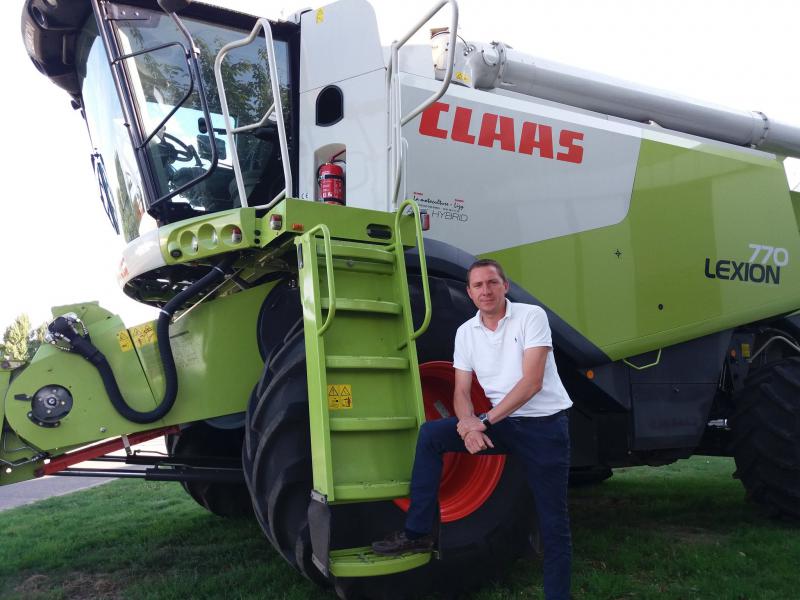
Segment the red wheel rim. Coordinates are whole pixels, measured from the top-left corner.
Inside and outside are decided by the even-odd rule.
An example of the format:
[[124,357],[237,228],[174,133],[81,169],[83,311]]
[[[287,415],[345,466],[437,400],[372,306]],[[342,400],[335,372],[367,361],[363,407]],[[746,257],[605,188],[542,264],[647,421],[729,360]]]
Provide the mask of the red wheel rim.
[[[464,453],[445,453],[443,461],[443,470],[439,493],[439,500],[442,522],[452,522],[466,517],[482,506],[493,492],[502,474],[506,459],[504,455],[475,456]],[[420,365],[421,380],[426,419],[434,420],[454,415],[453,402],[454,380],[454,370],[451,362],[443,361],[434,361]],[[476,412],[488,411],[492,406],[474,376],[471,397]],[[410,503],[408,497],[393,501],[406,512]]]

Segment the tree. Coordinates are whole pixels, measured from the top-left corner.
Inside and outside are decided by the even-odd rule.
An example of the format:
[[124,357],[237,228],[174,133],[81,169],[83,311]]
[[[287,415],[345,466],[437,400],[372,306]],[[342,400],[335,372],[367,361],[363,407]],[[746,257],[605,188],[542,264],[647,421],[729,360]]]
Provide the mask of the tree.
[[9,361],[22,362],[29,361],[43,341],[45,326],[42,325],[32,330],[28,315],[23,313],[19,316],[5,329],[0,347],[0,359]]

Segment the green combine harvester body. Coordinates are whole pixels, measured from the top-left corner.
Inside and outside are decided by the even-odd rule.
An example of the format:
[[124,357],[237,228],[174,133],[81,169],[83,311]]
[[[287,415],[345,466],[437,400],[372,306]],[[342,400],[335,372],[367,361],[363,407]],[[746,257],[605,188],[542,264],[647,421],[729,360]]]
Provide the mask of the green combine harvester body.
[[[535,524],[530,495],[517,464],[504,456],[447,456],[439,500],[441,520],[437,552],[378,558],[368,543],[403,524],[417,432],[424,421],[453,415],[452,347],[456,328],[476,311],[465,293],[465,271],[478,256],[499,259],[511,279],[510,300],[541,305],[548,313],[560,375],[571,396],[572,480],[599,483],[618,466],[663,465],[696,454],[733,456],[748,495],[773,512],[800,519],[800,316],[800,275],[791,258],[800,255],[800,196],[789,190],[782,160],[800,155],[800,130],[760,114],[728,110],[526,56],[499,42],[480,44],[457,38],[457,4],[441,1],[417,27],[445,5],[452,13],[450,30],[433,32],[433,54],[405,45],[412,33],[382,49],[372,8],[363,0],[345,0],[277,22],[190,2],[25,0],[22,18],[23,40],[37,68],[71,96],[87,123],[101,199],[112,226],[126,241],[118,280],[126,295],[160,309],[158,320],[131,328],[92,301],[54,308],[48,339],[28,365],[0,368],[0,486],[46,475],[121,476],[180,482],[195,501],[221,517],[254,513],[271,544],[294,568],[346,598],[408,596],[467,587],[527,551]],[[117,460],[146,465],[142,471],[83,468],[79,463],[125,447],[129,452]],[[131,452],[137,442],[165,435],[168,457]],[[489,405],[476,381],[472,395],[477,410]]]

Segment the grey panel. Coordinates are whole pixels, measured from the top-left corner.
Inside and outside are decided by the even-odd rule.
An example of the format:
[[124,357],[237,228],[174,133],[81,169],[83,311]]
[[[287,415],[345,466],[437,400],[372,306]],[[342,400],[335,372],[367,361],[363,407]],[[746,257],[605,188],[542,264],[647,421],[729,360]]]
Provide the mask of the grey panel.
[[698,445],[705,430],[709,411],[717,388],[716,384],[634,384],[632,388],[634,437],[632,446],[634,450],[646,450],[684,448],[692,448]]

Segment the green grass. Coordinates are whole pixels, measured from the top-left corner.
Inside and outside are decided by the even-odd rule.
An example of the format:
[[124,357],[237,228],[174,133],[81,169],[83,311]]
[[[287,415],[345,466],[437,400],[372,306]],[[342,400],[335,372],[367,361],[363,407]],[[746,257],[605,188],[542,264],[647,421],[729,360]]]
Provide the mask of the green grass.
[[[103,486],[0,513],[0,598],[41,600],[118,598],[135,599],[334,598],[301,578],[271,549],[254,521],[218,519],[195,504],[178,485],[119,481]],[[787,599],[800,597],[800,530],[768,519],[743,501],[742,487],[730,477],[734,465],[727,459],[697,457],[668,467],[618,470],[612,479],[600,485],[571,491],[574,562],[573,592],[576,599],[723,599],[728,600]],[[541,597],[541,566],[537,558],[518,560],[505,579],[470,596],[480,600]]]

